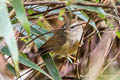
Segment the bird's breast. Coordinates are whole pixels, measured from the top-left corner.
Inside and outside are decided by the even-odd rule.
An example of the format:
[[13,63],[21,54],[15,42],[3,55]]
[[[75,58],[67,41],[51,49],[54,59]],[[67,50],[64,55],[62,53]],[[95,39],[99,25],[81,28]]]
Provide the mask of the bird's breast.
[[72,54],[75,54],[77,51],[78,44],[76,43],[72,44],[71,41],[67,40],[63,46],[62,45],[61,49],[54,51],[53,52],[59,55],[66,56],[68,56]]

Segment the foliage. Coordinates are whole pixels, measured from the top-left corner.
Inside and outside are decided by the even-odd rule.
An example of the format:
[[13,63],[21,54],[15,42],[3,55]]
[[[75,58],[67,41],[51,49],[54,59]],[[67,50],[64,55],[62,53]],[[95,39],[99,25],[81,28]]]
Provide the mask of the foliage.
[[[31,79],[31,77],[34,77],[34,79],[38,79],[39,77],[43,80],[48,79],[59,80],[70,79],[74,80],[73,79],[77,80],[80,77],[85,79],[86,80],[97,80],[95,79],[104,80],[110,80],[108,79],[114,80],[119,78],[119,76],[114,77],[111,75],[118,75],[119,73],[119,59],[120,50],[119,52],[120,47],[120,43],[119,18],[119,5],[117,0],[108,0],[102,1],[104,0],[71,0],[61,1],[63,0],[50,1],[42,0],[44,1],[24,0],[7,0],[9,1],[4,0],[0,0],[0,53],[3,55],[0,55],[0,59],[1,61],[6,60],[8,62],[7,66],[5,62],[3,64],[5,64],[5,68],[10,70],[11,71],[9,73],[13,76],[17,78],[23,78],[24,75],[28,76],[24,79]],[[84,44],[78,44],[80,45],[76,54],[71,57],[75,57],[77,61],[77,64],[73,64],[74,60],[74,58],[70,61],[65,58],[64,58],[59,55],[54,55],[54,53],[48,53],[45,55],[40,57],[40,53],[38,53],[40,47],[51,37],[55,34],[55,32],[61,29],[65,23],[69,23],[70,26],[70,20],[76,20],[82,22],[83,28],[84,28],[84,32],[81,40],[79,41],[82,43],[82,39]],[[5,72],[4,68],[0,67],[0,74]],[[43,74],[33,75],[36,73],[40,73],[39,72]],[[9,62],[9,57],[13,61]],[[10,78],[12,77],[6,74],[4,74]],[[30,69],[26,72],[25,71],[26,69]],[[105,78],[104,75],[109,75]],[[24,71],[23,75],[22,76],[22,71]],[[4,57],[8,55],[8,58]],[[117,62],[114,65],[113,62]],[[2,72],[1,70],[2,68],[3,70]],[[113,69],[113,71],[109,70]],[[7,2],[8,4],[5,3]],[[3,60],[1,59],[4,58]]]

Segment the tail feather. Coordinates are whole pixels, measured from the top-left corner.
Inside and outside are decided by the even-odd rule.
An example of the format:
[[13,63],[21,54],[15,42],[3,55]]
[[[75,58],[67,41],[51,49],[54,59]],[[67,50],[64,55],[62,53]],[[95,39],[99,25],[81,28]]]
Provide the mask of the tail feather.
[[49,53],[50,51],[50,49],[46,48],[41,48],[38,50],[38,54],[41,56],[43,56]]

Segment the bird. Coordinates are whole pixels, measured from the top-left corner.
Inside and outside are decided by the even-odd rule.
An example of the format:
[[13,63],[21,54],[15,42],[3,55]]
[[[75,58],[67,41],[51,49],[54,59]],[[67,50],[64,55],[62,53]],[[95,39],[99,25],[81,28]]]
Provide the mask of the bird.
[[55,54],[58,55],[62,56],[64,57],[69,56],[73,54],[76,54],[77,52],[79,42],[82,37],[83,31],[83,27],[81,22],[80,21],[72,20],[70,25],[69,26],[65,24],[62,28],[64,29],[60,29],[56,31],[54,35],[50,38],[38,49],[38,54],[39,52],[40,56],[42,56],[50,52]]

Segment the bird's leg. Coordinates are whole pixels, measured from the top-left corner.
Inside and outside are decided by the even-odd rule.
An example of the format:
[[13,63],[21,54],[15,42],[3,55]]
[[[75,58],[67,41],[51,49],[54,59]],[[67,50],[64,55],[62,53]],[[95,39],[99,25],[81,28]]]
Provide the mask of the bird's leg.
[[67,71],[69,63],[70,62],[66,59],[65,58],[64,63],[61,63],[63,64],[59,67],[59,71],[61,71],[62,72],[63,70],[63,73],[62,76],[66,76],[67,75]]
[[80,47],[84,44],[83,39],[83,37],[80,43],[78,43],[78,46]]
[[[76,75],[78,79],[79,80],[80,78],[79,69],[79,65],[78,67],[79,63],[79,60],[76,61],[76,57],[70,56],[71,55],[67,56],[67,58],[69,61],[69,62],[73,63],[73,65],[76,69],[76,73],[77,71]],[[71,61],[71,59],[72,59],[72,60]]]
[[60,72],[61,70],[67,61],[67,59],[65,59],[63,63],[60,65],[59,70]]
[[69,61],[67,61],[65,65],[64,72],[64,76],[66,76],[68,72],[69,65]]
[[68,57],[67,55],[67,59],[68,59],[70,63],[72,63],[76,62],[76,57],[71,56],[70,54]]
[[68,56],[67,58],[70,63],[73,63],[72,59]]

